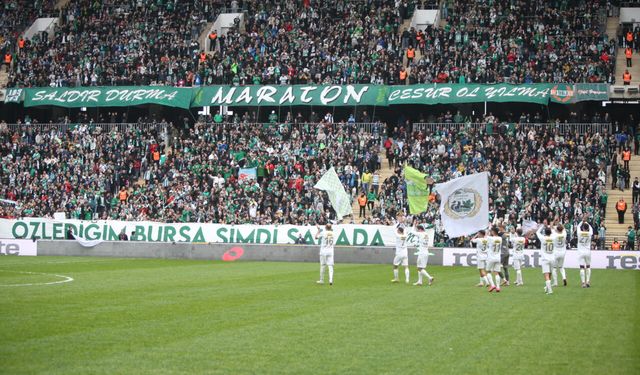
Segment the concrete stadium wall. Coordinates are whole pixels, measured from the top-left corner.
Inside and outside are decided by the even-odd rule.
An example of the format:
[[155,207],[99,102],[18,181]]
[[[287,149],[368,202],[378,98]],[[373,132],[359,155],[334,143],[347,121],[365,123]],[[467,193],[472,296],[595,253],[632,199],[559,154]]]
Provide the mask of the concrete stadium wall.
[[[189,259],[204,260],[222,260],[224,254],[233,248],[243,248],[243,255],[237,260],[250,261],[281,261],[304,262],[317,262],[319,258],[319,247],[304,245],[266,245],[244,244],[200,244],[178,243],[173,244],[146,242],[103,242],[92,248],[84,248],[75,241],[55,241],[39,240],[37,244],[37,252],[39,256],[86,256],[109,257],[142,258]],[[394,257],[394,248],[388,247],[335,247],[335,263],[344,263],[390,264]],[[443,265],[442,249],[432,249],[433,256],[429,258],[429,263],[435,265]],[[416,257],[413,253],[415,249],[409,249],[409,258],[410,264],[416,264]]]

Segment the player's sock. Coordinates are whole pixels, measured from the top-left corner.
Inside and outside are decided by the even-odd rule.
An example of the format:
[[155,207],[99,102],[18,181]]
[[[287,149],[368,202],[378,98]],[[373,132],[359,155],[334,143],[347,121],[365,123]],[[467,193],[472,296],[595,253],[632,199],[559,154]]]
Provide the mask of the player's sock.
[[480,283],[484,285],[486,285],[487,284],[486,279],[485,277],[481,276],[480,277]]
[[320,277],[319,281],[323,282],[324,281],[324,277],[325,265],[321,265],[320,268]]
[[333,277],[334,271],[333,266],[329,265],[328,267],[329,275],[329,283],[333,284]]
[[492,275],[491,274],[487,274],[486,276],[488,280],[489,284],[491,287],[495,287],[495,286]]
[[557,283],[557,272],[556,268],[552,268],[552,277],[553,285],[556,285]]
[[410,281],[410,273],[409,268],[405,268],[405,279],[406,283],[409,283]]
[[394,269],[393,272],[394,276],[394,280],[398,280],[399,276],[398,276],[399,274],[398,269]]
[[561,267],[560,270],[561,275],[563,280],[566,280],[566,272],[564,267]]
[[518,270],[516,271],[517,275],[517,280],[518,284],[522,284],[522,271],[520,270]]
[[590,267],[587,267],[586,270],[586,283],[589,284],[590,282],[591,271]]
[[551,284],[551,280],[546,280],[545,282],[547,290],[547,292],[551,292],[552,290]]
[[419,271],[418,274],[418,283],[421,284],[422,284],[423,280],[423,276],[422,271]]
[[490,274],[489,276],[488,274],[484,276],[485,284],[485,285],[489,285],[489,286],[493,284],[493,283],[490,279]]
[[508,267],[505,266],[503,269],[504,275],[504,279],[508,282],[510,280]]
[[580,271],[580,275],[581,281],[583,284],[587,281],[585,281],[585,277],[586,277],[584,268],[581,268]]
[[501,278],[500,274],[496,275],[495,276],[495,282],[496,286],[500,287]]
[[430,279],[432,278],[428,272],[424,269],[419,272],[428,278],[426,279]]

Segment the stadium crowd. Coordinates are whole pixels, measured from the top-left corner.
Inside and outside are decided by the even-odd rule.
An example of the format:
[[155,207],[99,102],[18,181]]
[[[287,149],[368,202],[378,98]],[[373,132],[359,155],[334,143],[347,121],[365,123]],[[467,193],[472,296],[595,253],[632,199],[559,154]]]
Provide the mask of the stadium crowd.
[[[279,223],[307,224],[326,221],[330,215],[328,201],[312,186],[332,164],[351,187],[357,187],[357,171],[378,168],[379,132],[372,134],[359,132],[349,123],[333,124],[324,120],[318,124],[291,124],[271,122],[260,126],[253,124],[229,124],[214,126],[204,120],[167,143],[169,134],[161,134],[162,125],[145,132],[134,128],[127,132],[104,132],[98,127],[84,124],[64,133],[54,126],[50,130],[36,131],[29,127],[13,132],[4,127],[0,132],[0,153],[2,161],[0,198],[21,203],[18,213],[15,207],[5,207],[1,216],[30,216],[51,217],[56,212],[65,212],[69,218],[89,219],[152,220],[172,222]],[[256,168],[256,180],[239,180],[239,168]]]
[[[607,166],[614,164],[625,181],[621,188],[631,187],[620,153],[633,142],[635,134],[625,135],[625,127],[612,134],[563,134],[553,123],[541,130],[527,124],[536,116],[521,116],[522,122],[501,121],[490,114],[483,119],[484,127],[479,129],[468,126],[455,130],[446,127],[433,131],[418,131],[398,125],[385,137],[386,125],[375,122],[369,132],[357,127],[353,116],[347,121],[334,122],[330,113],[321,118],[313,112],[309,117],[287,115],[288,121],[280,122],[274,114],[269,123],[255,124],[253,117],[246,113],[216,125],[221,116],[202,118],[193,126],[179,129],[163,122],[151,127],[133,126],[125,132],[106,131],[90,123],[66,128],[25,126],[12,131],[0,123],[0,156],[2,160],[0,198],[17,204],[0,207],[0,217],[51,217],[56,212],[65,212],[67,217],[83,219],[146,220],[177,222],[260,223],[316,224],[335,218],[325,193],[312,188],[327,169],[333,165],[354,202],[365,196],[361,217],[364,224],[391,224],[399,214],[407,214],[406,190],[401,167],[407,163],[426,173],[437,183],[469,173],[491,171],[490,203],[492,220],[509,228],[528,220],[537,221],[552,217],[566,223],[569,234],[572,225],[587,213],[594,228],[602,227],[608,197],[606,191]],[[437,214],[437,197],[433,193],[427,213],[419,215],[421,220],[435,223],[439,241],[446,241]],[[383,152],[395,173],[383,180],[379,173],[382,161],[378,152]],[[256,179],[243,179],[239,171],[244,168],[256,168]],[[632,203],[636,230],[640,217],[639,200]],[[449,118],[451,112],[437,117]],[[599,114],[592,120],[603,121]]]
[[525,1],[497,0],[492,1],[448,1],[443,10],[447,23],[444,27],[405,31],[402,37],[403,48],[413,46],[421,52],[421,58],[413,60],[414,70],[410,75],[410,81],[421,82],[492,83],[499,82],[522,83],[545,82],[614,82],[616,48],[614,36],[604,34],[604,13],[606,1],[549,1],[545,0]]
[[[195,2],[160,0],[149,2],[134,0],[93,2],[89,0],[71,0],[62,11],[61,22],[51,39],[39,36],[16,49],[8,86],[67,86],[163,84],[185,86],[209,84],[290,84],[301,83],[334,84],[358,83],[391,84],[436,82],[517,83],[540,82],[614,82],[615,38],[604,34],[601,13],[604,9],[603,1],[518,1],[502,0],[474,2],[447,0],[442,8],[442,15],[447,21],[444,26],[405,30],[402,25],[415,8],[436,5],[433,1],[380,0],[363,2],[306,0],[291,2],[243,0],[222,1],[208,0]],[[198,38],[207,22],[212,20],[223,10],[246,10],[244,22],[223,35],[211,34],[206,46],[200,44]]]

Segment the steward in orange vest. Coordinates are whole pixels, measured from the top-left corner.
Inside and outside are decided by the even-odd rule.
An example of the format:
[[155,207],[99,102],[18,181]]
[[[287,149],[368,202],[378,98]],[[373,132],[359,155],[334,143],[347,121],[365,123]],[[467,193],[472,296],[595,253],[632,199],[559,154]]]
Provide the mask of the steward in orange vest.
[[624,70],[626,71],[623,74],[623,84],[626,85],[630,85],[632,77],[628,70]]
[[404,67],[400,69],[399,75],[399,79],[401,84],[406,84],[406,79],[407,81],[408,74]]
[[215,50],[216,46],[217,35],[216,31],[212,31],[209,35],[208,37],[210,42],[210,50]]
[[633,51],[631,47],[627,47],[625,50],[626,64],[627,67],[632,67],[632,55]]
[[624,216],[625,214],[627,209],[627,205],[623,198],[619,198],[621,199],[616,203],[616,210],[618,214],[618,220],[619,224],[624,224]]
[[614,241],[611,246],[611,250],[620,250],[621,248],[620,243],[616,240],[614,238]]
[[414,50],[413,46],[410,46],[407,51],[406,53],[408,61],[408,63],[412,63],[415,56],[415,48]]

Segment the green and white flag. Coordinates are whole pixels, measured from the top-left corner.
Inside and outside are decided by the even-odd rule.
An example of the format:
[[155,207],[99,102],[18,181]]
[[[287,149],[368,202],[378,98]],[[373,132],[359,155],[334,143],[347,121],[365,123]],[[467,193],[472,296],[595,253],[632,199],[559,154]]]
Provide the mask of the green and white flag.
[[434,189],[440,196],[441,202],[440,211],[442,223],[447,234],[451,238],[455,238],[472,234],[480,230],[486,229],[489,225],[488,171],[476,174],[469,175],[454,179],[444,183],[436,184]]
[[407,187],[407,196],[409,204],[409,208],[410,214],[418,214],[426,211],[430,192],[426,182],[427,175],[405,164],[404,169],[405,180]]
[[314,188],[325,191],[327,192],[330,201],[337,215],[340,219],[348,215],[352,215],[353,213],[352,207],[349,196],[346,192],[333,167],[331,167],[316,184]]

